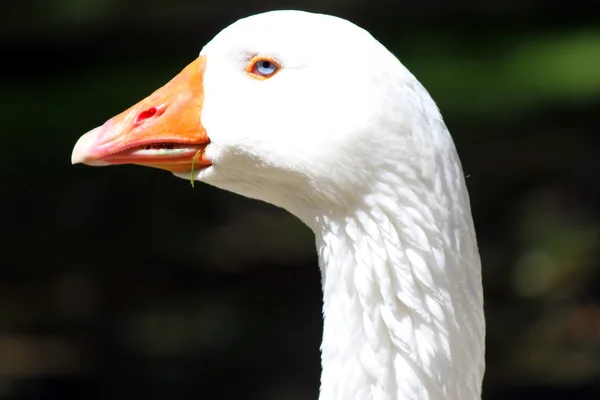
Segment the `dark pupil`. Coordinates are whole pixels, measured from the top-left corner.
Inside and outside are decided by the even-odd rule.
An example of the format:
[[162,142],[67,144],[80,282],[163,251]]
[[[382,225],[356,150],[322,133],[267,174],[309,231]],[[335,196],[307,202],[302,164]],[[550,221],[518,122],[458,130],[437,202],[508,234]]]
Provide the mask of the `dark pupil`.
[[271,63],[268,61],[263,61],[262,65],[262,69],[263,68],[269,69],[271,67]]

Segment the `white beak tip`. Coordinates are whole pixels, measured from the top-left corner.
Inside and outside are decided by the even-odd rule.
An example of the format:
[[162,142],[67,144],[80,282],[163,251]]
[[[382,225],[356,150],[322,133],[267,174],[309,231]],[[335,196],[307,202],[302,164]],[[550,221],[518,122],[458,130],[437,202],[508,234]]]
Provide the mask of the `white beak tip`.
[[110,164],[103,161],[95,160],[90,160],[89,156],[92,149],[97,140],[98,135],[100,131],[101,127],[98,127],[94,129],[81,136],[75,145],[72,152],[71,160],[72,164],[76,164],[81,163],[92,166],[105,166]]

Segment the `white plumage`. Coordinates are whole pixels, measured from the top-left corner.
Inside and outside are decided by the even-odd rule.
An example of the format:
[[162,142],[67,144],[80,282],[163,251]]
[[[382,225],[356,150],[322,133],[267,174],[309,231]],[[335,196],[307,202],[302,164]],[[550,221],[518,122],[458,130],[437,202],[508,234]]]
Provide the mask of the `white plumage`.
[[[467,400],[480,398],[484,370],[485,326],[480,264],[467,191],[460,162],[450,135],[433,100],[413,75],[387,50],[366,31],[340,18],[296,11],[276,11],[244,18],[219,33],[200,53],[206,68],[202,71],[203,100],[196,124],[204,129],[206,141],[201,148],[204,165],[194,174],[197,180],[287,209],[311,228],[315,234],[323,280],[323,316],[321,400],[362,399]],[[167,150],[145,150],[142,158],[139,140],[123,146],[124,127],[141,106],[135,105],[120,123],[110,122],[84,136],[73,149],[73,161],[97,165],[130,162],[167,169],[188,180],[190,167],[176,169],[147,161],[171,153]],[[249,79],[248,62],[263,56],[278,63],[278,73],[268,79]],[[168,142],[183,146],[191,141],[180,141],[169,132]],[[112,144],[119,137],[119,148]],[[117,160],[115,154],[128,155]]]

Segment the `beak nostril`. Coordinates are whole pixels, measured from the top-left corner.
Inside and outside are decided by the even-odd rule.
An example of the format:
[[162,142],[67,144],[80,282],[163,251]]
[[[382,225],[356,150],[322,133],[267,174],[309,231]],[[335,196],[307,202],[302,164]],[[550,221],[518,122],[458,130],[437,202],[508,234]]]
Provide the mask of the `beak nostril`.
[[138,126],[145,122],[148,119],[154,117],[157,113],[158,111],[156,107],[152,107],[150,108],[145,110],[139,113],[134,123],[134,126]]

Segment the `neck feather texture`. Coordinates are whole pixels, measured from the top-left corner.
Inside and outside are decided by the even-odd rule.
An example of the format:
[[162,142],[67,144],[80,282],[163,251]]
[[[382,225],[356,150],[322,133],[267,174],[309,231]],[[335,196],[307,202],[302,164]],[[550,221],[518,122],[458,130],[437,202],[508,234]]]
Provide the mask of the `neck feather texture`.
[[403,176],[402,182],[377,182],[375,191],[356,202],[356,206],[316,218],[315,230],[323,281],[324,303],[324,332],[322,346],[323,369],[320,400],[357,399],[372,400],[412,399],[417,400],[462,400],[479,399],[484,369],[484,340],[485,330],[480,265],[467,192],[457,156],[452,152],[450,161],[446,158],[424,186],[422,176],[419,184],[408,182],[418,177]]

